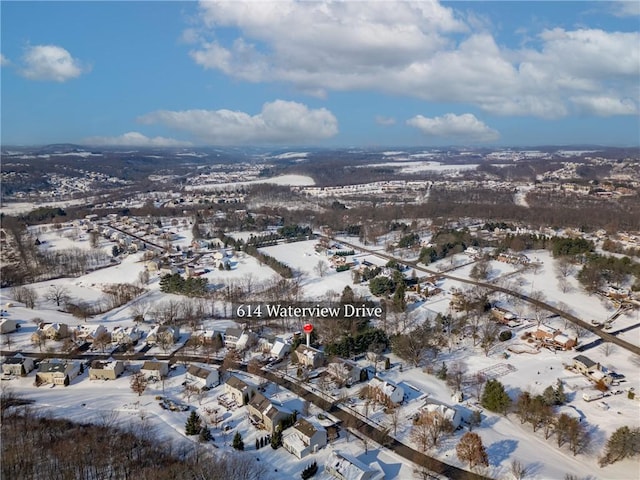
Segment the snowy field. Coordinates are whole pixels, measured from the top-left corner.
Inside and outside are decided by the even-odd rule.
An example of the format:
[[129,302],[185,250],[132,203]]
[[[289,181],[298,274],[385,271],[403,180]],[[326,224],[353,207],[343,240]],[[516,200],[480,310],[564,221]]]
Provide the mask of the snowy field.
[[198,190],[204,190],[229,187],[234,188],[238,187],[265,183],[286,186],[312,186],[316,184],[312,177],[301,175],[289,174],[271,178],[242,182],[220,183],[216,183],[193,185],[188,185],[184,188],[189,191]]

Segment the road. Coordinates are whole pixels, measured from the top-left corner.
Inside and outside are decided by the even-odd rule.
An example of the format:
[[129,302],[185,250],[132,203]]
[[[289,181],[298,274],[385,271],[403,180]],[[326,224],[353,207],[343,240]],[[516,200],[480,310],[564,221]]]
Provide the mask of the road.
[[524,294],[490,283],[475,281],[467,278],[459,277],[420,266],[417,262],[407,261],[387,254],[379,251],[367,249],[360,246],[346,242],[344,240],[331,237],[324,237],[356,250],[380,257],[389,260],[394,260],[400,263],[410,266],[416,270],[422,272],[432,275],[436,275],[445,278],[503,293],[515,297],[566,319],[576,325],[581,327],[598,336],[604,341],[617,345],[636,355],[640,355],[640,346],[635,345],[619,338],[612,334],[604,331],[600,328],[571,314],[540,300],[532,298]]
[[[480,475],[443,462],[427,455],[390,436],[387,431],[369,422],[360,414],[340,405],[335,400],[329,401],[326,396],[307,390],[297,379],[291,380],[268,370],[263,369],[257,374],[274,383],[298,395],[341,420],[344,428],[349,428],[377,443],[384,446],[403,458],[425,468],[434,474],[438,474],[453,480],[490,480]],[[170,353],[149,355],[138,353],[134,354],[94,353],[69,353],[23,352],[2,350],[0,354],[4,356],[12,356],[18,353],[34,358],[43,359],[52,357],[79,360],[105,360],[109,358],[126,361],[141,361],[154,359],[159,360],[165,360],[172,364],[179,362],[195,362],[213,364],[222,364],[222,359],[204,356],[190,355],[180,353],[181,348]],[[247,371],[247,363],[238,366],[238,370]],[[433,478],[443,478],[434,476]]]

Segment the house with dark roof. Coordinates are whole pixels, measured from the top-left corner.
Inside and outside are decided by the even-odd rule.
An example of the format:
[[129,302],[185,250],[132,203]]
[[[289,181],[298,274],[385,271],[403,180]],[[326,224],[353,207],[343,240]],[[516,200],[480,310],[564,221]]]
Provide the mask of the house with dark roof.
[[257,425],[262,427],[270,433],[274,433],[280,422],[286,418],[292,413],[280,406],[276,405],[269,399],[260,393],[255,393],[247,404],[247,406],[251,420]]
[[115,360],[111,359],[106,361],[98,360],[94,360],[91,364],[89,371],[89,380],[114,380],[124,372],[124,363],[119,360]]
[[36,383],[40,384],[69,385],[72,380],[80,374],[81,366],[80,362],[70,360],[48,359],[42,361],[39,365],[36,375]]
[[249,398],[255,390],[255,388],[232,374],[227,380],[224,387],[225,393],[232,397],[237,405],[244,405],[248,402]]
[[14,356],[6,359],[2,367],[3,374],[9,376],[25,376],[35,368],[33,360],[29,357],[25,357],[18,353]]
[[288,451],[300,459],[308,455],[317,451],[327,445],[327,432],[325,428],[319,425],[310,422],[309,420],[302,418],[297,421],[287,432],[283,439],[283,447]]
[[301,344],[296,348],[295,352],[298,362],[303,365],[313,368],[318,368],[324,364],[324,353],[321,351],[312,347]]
[[160,380],[168,375],[169,370],[169,366],[168,362],[166,362],[155,360],[151,360],[149,361],[145,361],[141,368],[140,372],[144,374],[147,379],[154,380]]
[[219,374],[217,369],[212,369],[206,368],[193,364],[191,364],[188,368],[186,375],[186,381],[200,389],[209,389],[219,384]]
[[573,363],[574,361],[573,367],[581,373],[585,375],[589,374],[594,371],[599,369],[599,364],[595,362],[589,358],[583,355],[579,355],[573,358]]

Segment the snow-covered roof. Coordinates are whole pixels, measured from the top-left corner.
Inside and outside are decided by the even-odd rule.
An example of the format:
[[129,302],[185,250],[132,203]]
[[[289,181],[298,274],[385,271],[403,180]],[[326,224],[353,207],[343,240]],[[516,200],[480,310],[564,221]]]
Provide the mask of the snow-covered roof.
[[330,456],[325,466],[330,472],[336,472],[343,480],[371,480],[384,479],[384,473],[365,464],[356,458],[343,452],[337,451],[333,451]]

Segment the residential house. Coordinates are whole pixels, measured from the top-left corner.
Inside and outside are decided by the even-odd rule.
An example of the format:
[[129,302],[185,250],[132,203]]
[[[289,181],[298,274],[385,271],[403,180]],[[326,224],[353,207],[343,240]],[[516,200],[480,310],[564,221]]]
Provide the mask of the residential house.
[[507,325],[516,320],[517,316],[513,313],[506,309],[494,305],[491,309],[491,313],[493,317],[497,322],[502,324]]
[[544,324],[540,324],[532,335],[544,344],[554,346],[552,347],[567,350],[573,348],[577,343],[577,338],[571,338],[564,334],[559,330]]
[[178,341],[180,337],[179,327],[174,327],[166,325],[155,325],[149,332],[147,335],[147,343],[172,344]]
[[0,334],[5,334],[14,332],[20,327],[18,321],[13,319],[4,319],[0,320]]
[[280,423],[288,417],[292,413],[280,406],[276,405],[270,400],[260,393],[257,393],[251,397],[247,405],[250,417],[256,424],[262,427],[270,433],[273,434]]
[[302,344],[297,347],[295,352],[298,362],[303,365],[313,368],[318,368],[324,364],[324,353],[321,351],[312,347]]
[[594,382],[598,383],[600,382],[609,385],[613,382],[613,378],[610,374],[606,373],[600,364],[583,355],[579,355],[573,358],[573,368]]
[[559,330],[544,324],[542,324],[537,327],[537,330],[533,334],[534,337],[539,340],[550,340],[561,332]]
[[337,358],[327,366],[327,374],[339,384],[349,386],[360,381],[361,369],[358,364],[350,360]]
[[90,325],[82,324],[77,327],[73,332],[74,337],[78,340],[93,343],[96,339],[102,335],[108,335],[107,329],[102,325]]
[[166,362],[155,360],[148,360],[150,361],[145,361],[141,368],[140,372],[144,374],[148,379],[155,380],[160,380],[164,378],[168,375],[169,370],[169,366],[168,362]]
[[2,369],[4,375],[15,376],[25,376],[29,373],[35,368],[33,360],[29,357],[25,357],[18,353],[15,356],[7,358],[3,364]]
[[81,365],[79,362],[68,360],[48,359],[42,361],[39,365],[36,375],[36,383],[41,384],[68,385],[72,380],[80,374],[81,369]]
[[117,360],[102,361],[100,360],[94,360],[91,364],[89,371],[89,380],[114,380],[124,372],[124,362]]
[[118,326],[112,331],[111,336],[111,340],[116,343],[125,345],[130,344],[135,344],[142,336],[142,332],[137,326],[123,327]]
[[248,401],[251,395],[255,392],[255,388],[237,377],[232,375],[227,380],[224,387],[225,393],[232,397],[237,405],[245,405]]
[[574,368],[584,375],[588,375],[594,371],[600,369],[599,363],[595,362],[589,358],[583,355],[579,355],[573,358],[574,365],[573,363]]
[[275,357],[280,359],[283,358],[290,353],[291,348],[290,344],[281,339],[277,338],[273,343],[273,345],[270,350],[270,354]]
[[392,403],[397,404],[402,402],[404,398],[404,392],[403,388],[388,380],[384,380],[379,377],[375,376],[368,383],[370,394],[374,395],[378,401],[389,401]]
[[218,339],[220,341],[219,345],[220,349],[223,345],[222,336],[223,332],[218,331],[214,330],[199,330],[191,333],[190,339],[198,345],[210,345],[214,344]]
[[191,364],[188,369],[186,375],[187,382],[188,382],[196,386],[200,389],[209,389],[219,384],[219,373],[217,369],[210,369]]
[[315,453],[321,448],[327,445],[327,432],[324,427],[315,424],[305,419],[299,419],[291,428],[283,438],[283,445],[285,449],[300,459],[311,453]]
[[462,422],[462,417],[460,411],[454,408],[444,404],[436,403],[429,403],[423,407],[422,411],[436,412],[446,419],[450,421],[454,429],[458,428]]
[[226,348],[231,348],[235,349],[238,341],[242,335],[245,329],[233,327],[229,327],[225,330],[224,337],[224,343]]
[[367,465],[351,455],[338,451],[332,451],[324,466],[325,471],[333,477],[339,480],[383,480],[385,477],[384,473],[377,464]]
[[44,323],[40,323],[37,329],[32,336],[32,341],[36,336],[39,338],[45,338],[49,339],[58,340],[65,338],[69,336],[69,330],[67,324],[63,323],[46,323],[42,322]]
[[250,330],[244,330],[238,339],[235,345],[235,350],[242,351],[256,344],[258,339],[258,335]]

